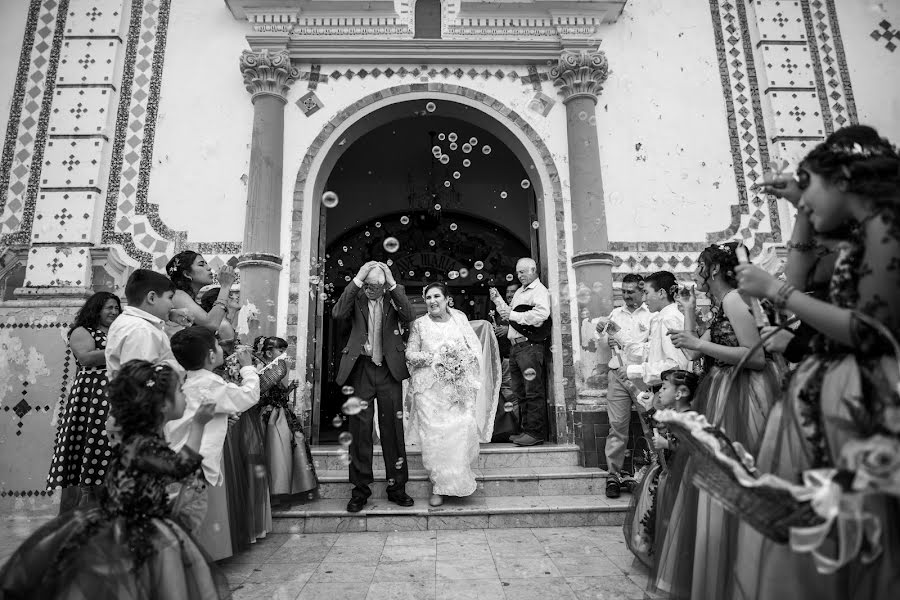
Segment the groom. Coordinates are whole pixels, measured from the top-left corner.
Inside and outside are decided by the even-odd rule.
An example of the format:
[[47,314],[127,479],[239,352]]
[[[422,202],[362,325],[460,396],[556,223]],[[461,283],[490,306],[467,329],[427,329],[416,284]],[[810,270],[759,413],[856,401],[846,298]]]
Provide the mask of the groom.
[[401,336],[401,325],[405,329],[414,318],[413,309],[402,288],[398,286],[389,267],[383,263],[371,261],[362,266],[355,278],[348,284],[333,309],[332,316],[336,321],[353,322],[349,342],[343,350],[336,381],[338,385],[351,385],[354,389],[354,395],[369,403],[367,408],[349,419],[349,431],[353,437],[349,452],[351,460],[348,474],[354,489],[346,511],[353,513],[361,511],[371,493],[369,486],[374,480],[372,464],[373,456],[373,440],[374,398],[378,399],[380,435],[388,481],[387,494],[390,501],[404,507],[413,506],[414,500],[404,492],[408,474],[402,416],[402,381],[409,377],[405,355],[405,345]]

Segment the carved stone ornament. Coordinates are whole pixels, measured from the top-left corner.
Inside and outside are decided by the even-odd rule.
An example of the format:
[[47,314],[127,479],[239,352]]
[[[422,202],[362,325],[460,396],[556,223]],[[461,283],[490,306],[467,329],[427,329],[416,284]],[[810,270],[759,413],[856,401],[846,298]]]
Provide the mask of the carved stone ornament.
[[300,71],[291,65],[291,60],[287,50],[283,50],[271,52],[266,49],[259,51],[243,51],[240,60],[240,68],[243,75],[245,87],[251,94],[253,98],[263,94],[275,95],[285,101],[289,88],[300,75]]
[[564,49],[561,54],[557,65],[551,69],[550,74],[554,84],[562,95],[564,104],[575,97],[589,96],[596,102],[602,90],[602,86],[608,76],[609,71],[607,58],[601,50],[574,50]]

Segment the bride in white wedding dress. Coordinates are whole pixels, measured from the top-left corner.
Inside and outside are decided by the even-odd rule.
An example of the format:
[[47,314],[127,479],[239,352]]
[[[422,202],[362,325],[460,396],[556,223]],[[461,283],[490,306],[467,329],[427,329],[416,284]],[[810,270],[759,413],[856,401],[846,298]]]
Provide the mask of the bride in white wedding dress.
[[433,484],[432,507],[442,504],[444,496],[469,496],[476,490],[476,481],[472,466],[479,453],[479,433],[476,418],[476,398],[480,383],[482,345],[464,314],[448,307],[448,289],[443,283],[433,283],[425,288],[424,297],[428,313],[412,323],[406,354],[411,375],[408,399],[412,402],[411,421],[418,427],[423,463]]

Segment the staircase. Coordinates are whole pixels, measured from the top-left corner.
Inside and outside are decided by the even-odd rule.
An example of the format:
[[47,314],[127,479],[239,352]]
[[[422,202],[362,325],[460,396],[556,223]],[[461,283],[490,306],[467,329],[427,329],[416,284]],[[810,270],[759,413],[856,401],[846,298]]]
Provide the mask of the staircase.
[[381,448],[375,448],[373,493],[363,511],[351,514],[345,510],[351,489],[347,468],[341,461],[340,450],[333,446],[314,447],[312,451],[320,484],[320,499],[273,506],[274,532],[279,533],[305,533],[490,528],[619,525],[623,523],[630,495],[612,501],[605,497],[606,470],[578,466],[579,448],[574,445],[544,445],[532,447],[518,447],[512,444],[483,444],[476,469],[477,489],[472,496],[465,498],[445,497],[442,507],[428,506],[431,488],[418,448],[407,447],[409,478],[405,491],[417,501],[407,509],[387,501],[385,472]]

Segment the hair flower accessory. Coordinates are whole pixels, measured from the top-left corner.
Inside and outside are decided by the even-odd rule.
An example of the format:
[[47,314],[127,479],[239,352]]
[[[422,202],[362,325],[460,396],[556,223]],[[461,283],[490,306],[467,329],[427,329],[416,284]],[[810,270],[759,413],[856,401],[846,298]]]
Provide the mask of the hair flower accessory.
[[145,387],[150,388],[154,387],[156,382],[155,383],[155,379],[150,379],[145,383]]

